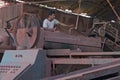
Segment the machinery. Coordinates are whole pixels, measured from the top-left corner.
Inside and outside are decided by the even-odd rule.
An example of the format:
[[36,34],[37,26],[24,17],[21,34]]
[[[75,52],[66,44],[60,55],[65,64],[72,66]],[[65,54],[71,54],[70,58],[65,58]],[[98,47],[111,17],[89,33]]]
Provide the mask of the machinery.
[[1,5],[0,10],[0,53],[4,53],[5,50],[12,50],[16,49],[15,45],[14,44],[14,38],[10,36],[12,36],[12,34],[11,29],[10,29],[12,25],[12,27],[15,26],[11,24],[13,24],[12,20],[13,21],[19,16],[23,13],[23,4],[19,3],[11,3],[13,4],[9,3],[5,4],[4,1],[0,1],[1,2],[3,2],[3,5]]
[[6,50],[2,58],[2,60],[0,64],[0,80],[34,80],[44,78],[46,74],[45,75],[46,71],[46,66],[45,68],[46,64],[45,61],[46,55],[45,51],[42,51],[38,49],[33,49],[35,50]]
[[[0,65],[0,80],[38,80],[54,80],[58,79],[62,80],[71,79],[82,79],[80,78],[87,79],[95,79],[101,77],[105,80],[104,76],[105,76],[113,74],[115,75],[110,77],[110,78],[118,76],[119,77],[118,72],[119,74],[119,62],[120,58],[111,58],[108,56],[119,56],[120,54],[119,52],[81,52],[72,51],[68,49],[46,50],[33,49],[30,49],[26,50],[6,50],[2,57],[2,59]],[[70,73],[71,69],[74,69],[73,66],[77,65],[76,68],[80,65],[82,66],[87,64],[87,65],[91,65],[93,67],[89,68],[87,67],[86,69],[80,70]],[[55,73],[53,74],[53,72],[56,72],[59,71],[60,67],[58,66],[66,65],[68,67],[61,67],[63,70],[61,71],[67,71],[65,76],[63,73],[60,75],[58,75]],[[95,58],[95,56],[99,56],[99,59]],[[49,77],[56,74],[58,76]],[[104,56],[104,58],[100,58],[100,56]],[[78,75],[80,74],[85,74],[83,75]],[[98,76],[93,76],[95,75],[97,75]],[[98,65],[100,66],[95,66]],[[108,72],[110,73],[105,73]],[[91,74],[92,76],[90,76]],[[101,64],[103,65],[100,65]]]
[[102,44],[102,48],[104,48],[104,46],[109,48],[109,52],[110,50],[113,51],[119,51],[120,49],[119,50],[120,46],[120,43],[119,45],[120,40],[119,36],[120,34],[119,27],[119,23],[117,22],[95,22],[90,30],[90,32],[89,30],[87,34],[90,35],[94,35],[92,34],[96,35],[101,36],[103,45]]
[[[9,26],[12,30],[12,34],[9,34],[9,32],[8,27],[4,29],[7,35],[7,39],[5,35],[2,39],[2,41],[8,42],[12,44],[11,39],[14,45],[9,48],[15,47],[14,50],[6,50],[6,46],[2,51],[3,55],[2,57],[1,55],[0,72],[0,80],[42,80],[40,79],[47,80],[69,80],[67,79],[74,80],[74,79],[81,80],[86,80],[93,79],[91,80],[104,79],[108,79],[113,80],[117,78],[119,79],[120,64],[119,63],[120,57],[119,59],[120,53],[118,52],[102,52],[103,50],[104,45],[101,45],[102,41],[101,42],[101,38],[105,37],[104,38],[103,42],[106,41],[106,38],[113,40],[109,37],[105,36],[106,34],[106,30],[107,30],[111,31],[106,27],[108,23],[104,22],[98,23],[94,23],[92,28],[91,31],[93,31],[99,35],[100,37],[97,36],[87,36],[81,35],[81,34],[77,36],[69,34],[66,34],[59,31],[48,31],[43,29],[41,25],[42,25],[39,21],[36,15],[28,13],[23,13],[22,15],[15,20],[15,24],[12,27],[10,21],[7,21],[10,26]],[[113,41],[113,42],[117,43],[117,41],[119,41],[117,37],[117,32],[119,31],[115,31],[116,33],[115,37]],[[100,25],[101,26],[96,26],[96,25]],[[83,69],[84,68],[82,67],[86,68],[88,69]],[[9,45],[11,44],[7,44],[7,46]],[[6,51],[4,52],[5,49]],[[92,68],[87,68],[90,67]]]
[[[61,47],[66,45],[64,44],[68,45],[66,44],[73,46],[71,47],[76,46],[78,48],[82,48],[83,50],[81,51],[101,51],[101,39],[99,37],[93,38],[95,37],[87,37],[82,35],[78,36],[75,36],[71,35],[56,31],[55,32],[49,31],[45,31],[43,28],[42,30],[38,19],[35,15],[27,13],[24,13],[21,17],[20,16],[16,22],[16,24],[14,30],[15,30],[14,32],[14,36],[16,47],[25,49],[36,48],[49,48],[47,49],[54,48],[52,49],[57,48],[63,48]],[[86,49],[91,48],[88,50]],[[53,46],[50,45],[54,44],[53,45]],[[55,45],[57,46],[54,46]]]

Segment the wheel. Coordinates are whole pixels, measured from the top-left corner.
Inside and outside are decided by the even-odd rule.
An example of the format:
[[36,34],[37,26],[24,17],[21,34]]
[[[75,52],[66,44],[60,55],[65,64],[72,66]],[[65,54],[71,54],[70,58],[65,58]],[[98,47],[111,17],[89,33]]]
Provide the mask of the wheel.
[[40,31],[40,26],[38,18],[33,14],[25,13],[21,16],[20,16],[16,22],[14,34],[15,42],[16,46],[19,47],[27,48],[27,49],[35,47],[35,46],[37,43],[39,37]]
[[105,36],[105,28],[103,26],[98,29],[98,34],[103,37]]

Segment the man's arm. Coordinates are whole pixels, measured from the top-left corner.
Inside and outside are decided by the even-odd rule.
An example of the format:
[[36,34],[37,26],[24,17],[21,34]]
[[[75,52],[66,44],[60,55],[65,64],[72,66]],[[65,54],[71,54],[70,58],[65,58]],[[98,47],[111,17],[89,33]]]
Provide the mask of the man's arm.
[[73,25],[68,25],[59,21],[56,19],[54,19],[55,24],[58,24],[65,27],[73,27]]
[[73,27],[73,25],[68,25],[61,22],[59,22],[60,25],[66,27]]

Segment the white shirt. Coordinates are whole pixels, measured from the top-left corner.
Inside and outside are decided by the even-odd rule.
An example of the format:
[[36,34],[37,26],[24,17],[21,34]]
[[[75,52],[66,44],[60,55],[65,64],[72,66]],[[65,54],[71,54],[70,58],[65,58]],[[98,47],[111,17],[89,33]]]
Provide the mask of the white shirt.
[[43,22],[43,28],[52,29],[53,29],[56,24],[59,24],[59,21],[56,19],[52,19],[54,20],[50,21],[47,19],[46,18]]

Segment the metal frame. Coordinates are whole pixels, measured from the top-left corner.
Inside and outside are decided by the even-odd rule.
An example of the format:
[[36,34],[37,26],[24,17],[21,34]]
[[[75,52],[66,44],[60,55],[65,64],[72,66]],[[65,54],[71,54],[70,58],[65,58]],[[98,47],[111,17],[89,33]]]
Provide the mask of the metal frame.
[[86,58],[82,59],[84,58],[80,59],[71,59],[59,58],[61,59],[57,58],[52,58],[54,59],[48,59],[51,60],[53,65],[60,64],[78,64],[85,65],[83,64],[87,65],[91,64],[92,65],[104,64],[115,61],[120,60],[120,58],[114,58],[116,59],[112,58],[104,58],[106,59],[102,58]]
[[68,49],[56,49],[52,50],[47,50],[47,56],[54,56],[52,57],[57,56],[64,56],[62,57],[67,56],[70,58],[72,58],[72,56],[79,56],[83,57],[81,56],[85,57],[96,56],[106,57],[104,56],[119,56],[120,54],[120,52],[81,52]]
[[99,38],[87,37],[80,35],[82,36],[73,36],[69,35],[59,32],[55,32],[45,31],[45,41],[53,42],[62,43],[70,44],[79,45],[85,46],[96,47],[100,48],[101,46],[101,39]]
[[120,75],[109,79],[105,79],[108,80],[120,80]]
[[119,69],[120,65],[120,60],[110,63],[97,66],[85,69],[76,71],[74,72],[69,73],[65,74],[63,74],[55,76],[48,78],[42,79],[45,80],[66,80],[71,79],[69,80],[73,79],[84,80],[88,80],[97,78],[105,76],[116,73],[119,73],[120,71],[120,67]]

